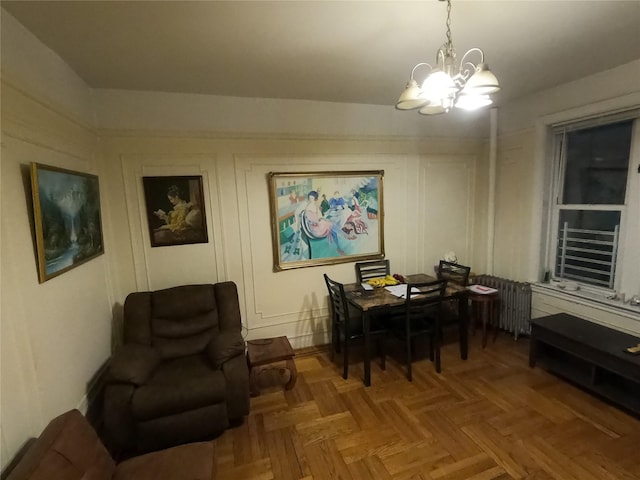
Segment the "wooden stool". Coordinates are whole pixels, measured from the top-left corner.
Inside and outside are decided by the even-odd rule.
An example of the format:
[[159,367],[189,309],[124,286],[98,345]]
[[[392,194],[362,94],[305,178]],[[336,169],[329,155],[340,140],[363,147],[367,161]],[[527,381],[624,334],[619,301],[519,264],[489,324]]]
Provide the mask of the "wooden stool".
[[487,341],[487,324],[490,324],[494,330],[493,335],[493,342],[496,338],[498,329],[499,311],[498,312],[499,301],[499,293],[495,292],[486,294],[480,294],[471,292],[469,296],[472,306],[474,320],[473,325],[473,331],[475,335],[476,323],[481,318],[482,322],[483,335],[482,340],[482,347],[485,348]]
[[257,367],[281,361],[286,361],[286,367],[290,372],[290,378],[285,387],[286,391],[292,389],[296,382],[297,376],[297,371],[293,358],[295,354],[286,335],[281,337],[252,340],[247,340],[247,360],[250,373],[250,388],[251,396],[257,396],[260,394],[258,386],[258,369]]

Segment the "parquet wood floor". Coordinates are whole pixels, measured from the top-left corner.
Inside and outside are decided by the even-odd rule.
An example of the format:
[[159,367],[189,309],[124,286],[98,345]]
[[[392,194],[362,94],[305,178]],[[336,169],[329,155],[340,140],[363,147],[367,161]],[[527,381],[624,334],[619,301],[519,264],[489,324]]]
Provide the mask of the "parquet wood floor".
[[640,419],[633,417],[539,368],[528,368],[528,339],[520,338],[517,342],[504,332],[484,350],[480,347],[480,335],[471,337],[469,359],[464,361],[459,358],[457,343],[447,343],[442,350],[442,373],[438,375],[427,357],[414,363],[413,382],[407,382],[401,352],[389,352],[386,371],[381,370],[377,361],[372,362],[372,386],[366,389],[362,383],[362,362],[356,357],[350,363],[349,380],[342,379],[339,355],[333,363],[328,350],[299,351],[295,360],[298,371],[296,387],[284,392],[280,370],[272,368],[260,373],[261,395],[251,399],[251,413],[242,425],[229,430],[215,440],[215,479],[295,480],[348,479],[405,480],[503,480],[512,479],[601,480],[640,480]]

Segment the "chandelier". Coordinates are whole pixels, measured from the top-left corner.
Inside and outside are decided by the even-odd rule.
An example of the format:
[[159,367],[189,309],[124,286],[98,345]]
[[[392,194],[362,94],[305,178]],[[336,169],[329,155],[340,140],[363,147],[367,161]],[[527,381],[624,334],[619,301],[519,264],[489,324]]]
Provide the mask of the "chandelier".
[[[447,0],[446,42],[437,50],[435,67],[428,63],[422,62],[415,65],[411,71],[410,78],[396,105],[398,110],[410,110],[419,109],[419,114],[432,115],[449,112],[452,107],[468,110],[473,110],[489,105],[493,102],[489,95],[500,90],[499,82],[484,61],[484,52],[478,48],[472,48],[463,55],[459,65],[456,64],[456,53],[453,45],[450,26],[451,22],[451,0]],[[420,87],[413,76],[419,67],[428,67],[429,73]],[[472,62],[472,57],[479,57],[479,63]]]

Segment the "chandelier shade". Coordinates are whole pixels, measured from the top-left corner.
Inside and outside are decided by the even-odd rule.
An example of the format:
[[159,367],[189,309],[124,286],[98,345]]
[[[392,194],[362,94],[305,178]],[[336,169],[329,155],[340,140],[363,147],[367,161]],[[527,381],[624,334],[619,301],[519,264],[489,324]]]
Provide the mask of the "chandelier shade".
[[445,108],[438,104],[439,105],[429,105],[425,106],[418,111],[422,115],[437,115],[443,113],[445,113]]
[[479,64],[475,73],[468,80],[465,85],[462,93],[469,94],[478,94],[482,95],[494,93],[500,90],[499,82],[494,74],[489,69],[487,64],[483,63]]
[[412,78],[409,82],[400,96],[396,106],[397,109],[402,110],[411,110],[419,108],[427,104],[428,100],[420,96],[422,92],[416,81]]
[[465,94],[461,94],[458,99],[455,105],[457,109],[458,108],[466,110],[473,110],[487,106],[493,103],[491,99],[488,95],[479,95],[475,94],[469,95]]
[[[418,110],[420,114],[433,115],[449,112],[453,107],[469,110],[473,110],[489,105],[493,102],[489,95],[500,90],[499,81],[484,61],[484,52],[478,48],[472,48],[463,55],[460,63],[456,65],[456,53],[452,42],[450,26],[451,0],[447,0],[447,21],[446,42],[437,50],[435,66],[425,62],[421,62],[415,65],[411,71],[409,80],[404,90],[401,94],[395,106],[400,110]],[[424,66],[429,67],[429,72],[419,87],[414,74],[418,68]],[[479,56],[479,62],[475,63],[470,59],[475,56]]]

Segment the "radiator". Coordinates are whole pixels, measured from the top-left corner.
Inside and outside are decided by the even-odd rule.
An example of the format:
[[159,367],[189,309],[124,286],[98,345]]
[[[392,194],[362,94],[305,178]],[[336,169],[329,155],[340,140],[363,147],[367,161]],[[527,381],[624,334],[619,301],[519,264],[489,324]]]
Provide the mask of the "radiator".
[[531,329],[530,325],[531,321],[531,284],[524,282],[519,282],[489,275],[480,275],[475,278],[475,283],[497,289],[499,292],[499,328],[514,334],[516,341],[521,334],[529,335]]

